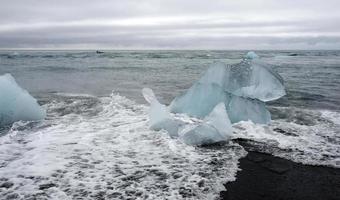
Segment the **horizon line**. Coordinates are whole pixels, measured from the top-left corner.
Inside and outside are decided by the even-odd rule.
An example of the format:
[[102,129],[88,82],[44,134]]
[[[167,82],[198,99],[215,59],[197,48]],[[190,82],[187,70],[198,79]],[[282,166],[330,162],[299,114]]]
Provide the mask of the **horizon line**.
[[151,51],[340,51],[340,47],[339,49],[250,49],[252,48],[246,49],[215,49],[209,48],[205,49],[185,48],[180,49],[164,48],[111,48],[60,48],[0,48],[0,51],[99,51]]

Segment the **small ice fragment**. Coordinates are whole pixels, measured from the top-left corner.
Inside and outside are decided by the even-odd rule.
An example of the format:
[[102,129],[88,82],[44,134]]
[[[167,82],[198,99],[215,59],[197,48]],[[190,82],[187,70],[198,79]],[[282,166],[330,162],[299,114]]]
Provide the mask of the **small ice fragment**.
[[189,145],[193,145],[198,146],[211,144],[216,143],[222,141],[224,141],[224,137],[221,136],[217,130],[213,127],[206,124],[202,124],[184,133],[180,136],[180,140]]
[[162,104],[158,101],[153,92],[152,89],[148,88],[143,88],[142,91],[142,93],[146,101],[150,103],[149,118],[151,127],[166,119],[170,119],[171,117],[170,113],[165,105]]
[[204,123],[206,123],[214,127],[218,130],[220,134],[226,138],[230,137],[232,133],[232,126],[230,120],[226,111],[226,108],[223,102],[219,102],[221,103],[217,104],[210,114],[206,117],[204,119]]
[[150,104],[154,101],[158,101],[156,97],[155,96],[154,91],[153,93],[152,89],[148,88],[143,88],[142,91],[143,96],[148,103]]
[[185,143],[191,145],[206,145],[224,141],[228,140],[232,134],[232,126],[228,117],[225,106],[223,102],[217,104],[210,114],[207,116],[201,124],[189,130],[184,129],[179,135],[181,140]]
[[46,112],[28,92],[20,87],[16,82],[14,78],[9,74],[5,74],[0,76],[0,126],[3,125],[10,124],[17,121],[21,120],[28,121],[32,121],[41,120],[45,118]]
[[142,91],[143,95],[146,100],[146,101],[150,103],[149,116],[149,118],[150,128],[154,130],[162,130],[162,129],[167,131],[171,137],[177,137],[178,133],[178,130],[181,123],[173,118],[170,114],[170,113],[167,107],[159,102],[155,96],[151,88],[143,88]]
[[255,59],[260,57],[255,53],[256,52],[251,51],[247,53],[245,57],[247,59]]

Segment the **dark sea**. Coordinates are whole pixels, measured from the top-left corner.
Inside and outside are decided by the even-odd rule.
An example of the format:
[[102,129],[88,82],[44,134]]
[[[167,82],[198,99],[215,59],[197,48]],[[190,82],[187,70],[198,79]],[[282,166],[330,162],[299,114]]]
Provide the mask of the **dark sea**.
[[[217,146],[201,147],[188,146],[162,132],[151,131],[148,126],[147,105],[141,94],[141,89],[145,87],[152,88],[162,103],[169,104],[173,99],[191,86],[210,65],[217,61],[231,64],[240,63],[247,51],[105,51],[99,54],[94,51],[0,51],[0,75],[10,73],[21,87],[30,92],[47,111],[46,119],[39,122],[29,122],[19,121],[10,126],[0,128],[0,185],[7,185],[0,188],[0,198],[27,199],[31,198],[44,199],[210,199],[219,198],[219,192],[224,190],[224,183],[235,180],[239,159],[245,156],[247,152],[233,140]],[[340,51],[256,51],[261,59],[272,66],[284,79],[287,95],[278,100],[267,103],[273,119],[269,125],[259,125],[248,121],[234,124],[234,139],[244,139],[257,150],[304,164],[340,168]]]

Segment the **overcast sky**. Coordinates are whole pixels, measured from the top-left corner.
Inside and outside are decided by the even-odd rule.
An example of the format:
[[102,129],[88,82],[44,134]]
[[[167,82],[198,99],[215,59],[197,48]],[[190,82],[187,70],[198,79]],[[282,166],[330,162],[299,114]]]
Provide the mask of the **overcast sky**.
[[28,48],[111,49],[263,49],[340,49],[340,0],[202,0],[66,0],[0,0],[0,48]]

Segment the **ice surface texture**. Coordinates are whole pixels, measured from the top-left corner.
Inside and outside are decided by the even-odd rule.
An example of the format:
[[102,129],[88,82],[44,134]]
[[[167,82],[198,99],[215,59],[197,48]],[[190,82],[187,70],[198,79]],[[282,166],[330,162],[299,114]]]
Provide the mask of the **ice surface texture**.
[[250,60],[246,59],[239,63],[231,66],[229,78],[225,80],[225,91],[229,92],[235,95],[244,97],[249,98],[257,99],[265,102],[275,100],[285,95],[285,90],[283,85],[283,81],[282,77],[270,68],[271,67],[258,59],[254,59]]
[[232,133],[232,127],[228,116],[226,110],[224,103],[223,102],[216,105],[212,112],[207,116],[201,124],[189,130],[179,134],[181,140],[187,144],[194,145],[200,145],[211,144],[223,141],[227,141],[231,137]]
[[209,115],[205,117],[203,121],[196,120],[191,118],[184,119],[183,116],[174,116],[168,111],[168,107],[158,102],[152,90],[148,88],[144,88],[142,91],[145,99],[150,103],[149,116],[149,120],[150,128],[157,131],[160,130],[164,130],[168,132],[171,137],[177,137],[185,143],[191,145],[202,145],[215,143],[228,140],[232,134],[232,127],[223,102],[220,103],[215,106]]
[[178,135],[178,130],[181,123],[180,121],[176,120],[171,116],[169,111],[167,107],[159,102],[156,98],[152,90],[148,88],[144,88],[142,91],[144,97],[150,104],[149,116],[149,120],[150,128],[154,130],[161,130],[163,129],[167,131],[171,137],[177,137]]
[[[249,52],[241,63],[229,66],[222,63],[214,63],[193,86],[188,91],[174,99],[168,107],[159,103],[151,89],[147,88],[143,89],[144,98],[150,103],[150,125],[152,130],[165,130],[173,137],[178,137],[187,144],[194,145],[201,145],[214,143],[228,140],[232,133],[232,123],[249,120],[255,123],[268,124],[271,119],[270,113],[266,108],[264,102],[277,99],[285,95],[285,90],[283,84],[283,79],[267,65],[259,60],[259,57],[253,52]],[[182,121],[173,117],[170,112],[175,113],[184,113],[192,117],[203,119],[201,123],[197,125],[187,125]]]
[[4,75],[0,76],[0,126],[13,123],[13,122],[21,120],[27,121],[31,121],[40,120],[44,118],[46,114],[45,111],[29,93],[18,85],[13,77],[9,73]]
[[214,107],[218,103],[226,100],[226,95],[223,90],[224,80],[228,77],[224,77],[229,74],[227,72],[230,70],[222,63],[216,63],[209,68],[199,81],[194,84],[188,91],[180,96],[176,97],[172,102],[169,107],[171,112],[178,113],[185,113],[191,116],[196,117],[202,118],[209,114]]
[[232,96],[232,97],[229,102],[228,106],[227,111],[232,122],[235,123],[241,121],[247,121],[249,120],[255,123],[264,124],[266,124],[270,122],[271,118],[270,114],[266,107],[265,108],[265,103],[255,99],[252,99],[244,98],[236,96]]
[[234,65],[228,66],[222,63],[214,63],[203,75],[200,80],[193,85],[188,91],[174,99],[170,105],[170,111],[176,113],[186,113],[192,116],[202,118],[209,114],[216,104],[222,101],[224,102],[229,116],[232,123],[249,120],[258,123],[266,124],[270,122],[270,114],[263,102],[275,100],[285,95],[285,91],[282,77],[271,69],[270,67],[261,61],[255,53],[248,53],[245,59],[240,63]]

